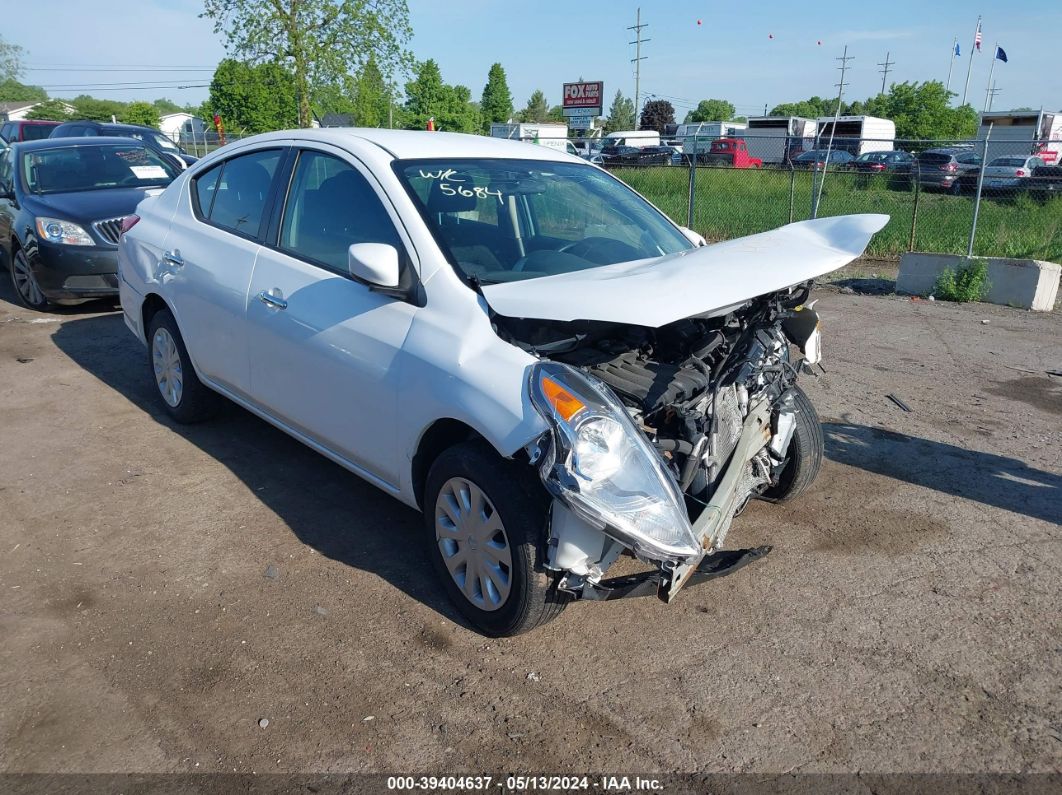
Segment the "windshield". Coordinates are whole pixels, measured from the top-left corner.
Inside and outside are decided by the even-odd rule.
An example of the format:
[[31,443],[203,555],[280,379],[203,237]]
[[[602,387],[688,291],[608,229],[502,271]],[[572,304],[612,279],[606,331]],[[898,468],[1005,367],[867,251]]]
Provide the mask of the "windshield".
[[156,145],[160,148],[168,151],[177,152],[181,151],[175,142],[166,136],[160,133],[149,133],[148,135]]
[[989,163],[989,167],[1024,167],[1026,163],[1025,158],[1007,157],[1001,157],[995,159]]
[[398,161],[394,168],[409,190],[437,241],[462,276],[488,283],[534,278],[675,253],[694,246],[669,220],[621,182],[598,169],[588,165],[544,161],[455,159],[423,161]]
[[21,158],[21,174],[27,190],[39,194],[60,193],[126,187],[166,186],[179,174],[175,167],[150,150],[140,145],[102,144],[34,150],[24,153]]
[[28,124],[23,126],[22,131],[22,141],[39,140],[48,138],[56,125],[40,124]]

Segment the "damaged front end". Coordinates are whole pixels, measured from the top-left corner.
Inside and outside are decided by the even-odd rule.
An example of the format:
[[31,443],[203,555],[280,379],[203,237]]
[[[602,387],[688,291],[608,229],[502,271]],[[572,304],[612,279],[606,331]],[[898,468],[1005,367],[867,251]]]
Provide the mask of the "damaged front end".
[[[794,389],[799,368],[818,361],[821,352],[817,314],[806,304],[811,282],[744,302],[738,306],[654,328],[596,321],[534,321],[494,316],[499,335],[537,356],[528,384],[532,403],[551,429],[527,449],[548,491],[554,496],[546,560],[549,568],[563,573],[559,587],[583,599],[606,599],[655,594],[669,602],[685,585],[725,575],[766,554],[770,548],[722,551],[733,518],[756,496],[769,496],[785,467],[796,424]],[[625,550],[655,568],[641,574],[605,579],[606,572]],[[799,366],[790,361],[791,342],[805,354]]]

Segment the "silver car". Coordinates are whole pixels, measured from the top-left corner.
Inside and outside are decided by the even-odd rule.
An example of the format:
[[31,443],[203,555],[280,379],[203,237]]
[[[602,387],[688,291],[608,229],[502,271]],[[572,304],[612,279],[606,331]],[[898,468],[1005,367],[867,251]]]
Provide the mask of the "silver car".
[[1024,187],[1034,168],[1045,164],[1041,158],[1034,156],[1004,156],[993,159],[984,169],[983,182],[983,190],[992,193],[1003,193],[1012,192]]

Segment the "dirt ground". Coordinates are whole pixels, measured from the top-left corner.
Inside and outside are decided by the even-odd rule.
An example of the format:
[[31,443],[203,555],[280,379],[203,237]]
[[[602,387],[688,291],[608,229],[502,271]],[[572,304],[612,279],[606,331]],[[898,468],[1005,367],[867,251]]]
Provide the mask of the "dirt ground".
[[[826,374],[803,380],[824,419],[827,460],[814,490],[788,507],[754,503],[734,525],[729,546],[775,545],[771,555],[728,578],[689,589],[670,607],[651,599],[575,605],[545,629],[511,640],[487,640],[459,623],[423,554],[419,516],[235,406],[206,426],[177,427],[157,407],[143,351],[110,307],[88,306],[42,315],[17,309],[5,281],[0,301],[0,771],[388,772],[783,771],[1058,771],[1062,765],[1062,377],[1062,317],[982,305],[959,306],[821,290]],[[908,414],[885,398],[889,392],[911,406]]]

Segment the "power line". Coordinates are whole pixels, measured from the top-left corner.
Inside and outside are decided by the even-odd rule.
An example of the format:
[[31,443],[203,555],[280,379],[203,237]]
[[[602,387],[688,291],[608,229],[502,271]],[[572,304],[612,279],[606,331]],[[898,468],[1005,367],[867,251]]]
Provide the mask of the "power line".
[[150,85],[183,84],[189,79],[203,79],[201,78],[187,78],[183,80],[153,81],[133,81],[111,82],[98,81],[90,83],[78,84],[44,84],[38,87],[49,89],[65,89],[90,88],[95,86],[122,87],[132,87]]
[[97,73],[108,72],[209,72],[214,72],[216,67],[103,67],[74,66],[70,67],[24,67],[27,72],[70,72],[72,71]]
[[881,71],[883,76],[881,93],[885,94],[886,83],[888,74],[891,66],[895,65],[895,62],[890,62],[889,58],[890,54],[887,50],[886,58],[883,63],[876,64],[884,68]]
[[[172,91],[199,88],[209,87],[211,84],[188,84],[184,85],[148,85],[138,86],[116,87],[103,86],[99,87],[89,86],[83,87],[79,90],[96,92],[101,91],[126,91],[149,90],[159,90]],[[71,89],[64,89],[65,92]]]
[[648,27],[648,23],[641,23],[640,18],[640,6],[636,11],[636,25],[628,27],[627,29],[636,31],[636,40],[628,43],[636,45],[636,56],[631,62],[635,64],[635,99],[634,104],[636,116],[635,121],[635,130],[639,125],[639,121],[640,107],[639,103],[640,95],[640,62],[646,58],[641,55],[641,47],[642,43],[650,41],[650,39],[643,39],[641,33],[643,28]]

